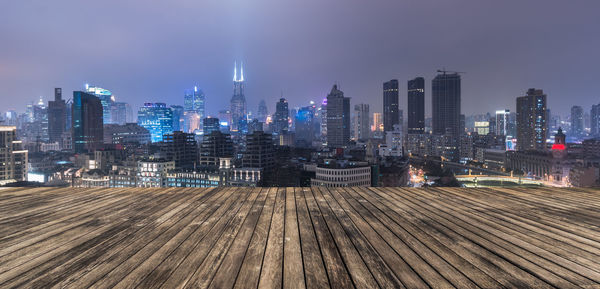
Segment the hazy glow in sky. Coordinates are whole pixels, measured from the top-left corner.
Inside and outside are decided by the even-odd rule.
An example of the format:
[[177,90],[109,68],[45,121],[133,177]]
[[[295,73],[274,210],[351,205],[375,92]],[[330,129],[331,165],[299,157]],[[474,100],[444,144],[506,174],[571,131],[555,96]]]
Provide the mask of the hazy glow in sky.
[[233,62],[243,60],[248,108],[255,112],[260,99],[265,99],[271,112],[282,91],[292,107],[323,99],[336,81],[354,104],[368,102],[372,111],[382,111],[382,82],[396,77],[401,82],[401,106],[406,108],[406,80],[421,75],[426,79],[427,110],[430,110],[430,82],[439,68],[464,71],[462,108],[466,114],[514,108],[515,98],[531,87],[542,88],[548,94],[550,108],[555,112],[567,113],[573,104],[582,105],[587,112],[593,103],[600,103],[600,16],[600,0],[505,0],[499,1],[477,0],[299,0],[172,0],[168,1],[114,0],[91,1],[71,0],[21,0],[0,2],[0,111],[11,109],[23,110],[25,104],[42,96],[47,100],[53,97],[53,87],[62,87],[67,99],[87,82],[111,90],[119,100],[127,101],[136,107],[149,100],[182,105],[184,91],[197,85],[206,93],[208,112],[214,115],[219,109],[228,107],[232,92]]

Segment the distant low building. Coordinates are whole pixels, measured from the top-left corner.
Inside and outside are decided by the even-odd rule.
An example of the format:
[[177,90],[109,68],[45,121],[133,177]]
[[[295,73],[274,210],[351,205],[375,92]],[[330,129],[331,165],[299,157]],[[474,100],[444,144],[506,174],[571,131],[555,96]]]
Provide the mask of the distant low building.
[[368,163],[364,162],[336,161],[338,160],[325,160],[325,163],[319,165],[315,168],[316,174],[315,178],[311,180],[311,186],[334,187],[367,187],[371,186],[371,168]]
[[146,144],[151,141],[151,136],[149,131],[145,127],[140,126],[136,123],[128,123],[123,125],[115,124],[110,124],[104,125],[104,144],[129,144],[133,143]]

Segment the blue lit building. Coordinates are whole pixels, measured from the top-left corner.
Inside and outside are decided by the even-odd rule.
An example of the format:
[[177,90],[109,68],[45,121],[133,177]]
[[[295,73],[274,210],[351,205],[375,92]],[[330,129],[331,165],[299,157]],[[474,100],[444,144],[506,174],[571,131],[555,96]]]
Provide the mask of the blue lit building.
[[173,131],[183,131],[184,127],[184,107],[177,105],[172,105],[171,107],[173,114]]
[[152,142],[158,142],[162,141],[165,134],[169,134],[173,132],[173,113],[172,109],[167,107],[165,103],[145,103],[144,106],[139,109],[138,114],[138,125],[139,125],[147,129],[150,133]]
[[311,147],[313,141],[316,134],[314,122],[314,109],[309,106],[300,108],[295,116],[296,129],[295,134],[296,141],[296,145],[300,147]]

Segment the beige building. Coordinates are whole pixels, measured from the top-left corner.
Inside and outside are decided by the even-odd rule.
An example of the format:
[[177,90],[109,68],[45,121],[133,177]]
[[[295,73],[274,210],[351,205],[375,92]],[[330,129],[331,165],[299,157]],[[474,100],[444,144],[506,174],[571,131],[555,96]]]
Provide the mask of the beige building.
[[17,140],[16,133],[16,126],[0,126],[0,185],[20,181],[27,181],[28,154],[28,150],[23,150],[21,141]]

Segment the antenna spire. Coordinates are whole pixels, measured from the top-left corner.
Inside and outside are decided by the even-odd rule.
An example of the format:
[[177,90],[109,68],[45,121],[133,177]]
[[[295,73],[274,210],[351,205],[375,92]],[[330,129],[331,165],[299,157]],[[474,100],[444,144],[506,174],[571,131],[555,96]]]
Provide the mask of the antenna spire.
[[243,62],[241,62],[241,77],[240,81],[244,82],[242,81],[244,81],[243,68]]
[[237,81],[237,64],[234,60],[234,75],[233,80],[234,82]]

